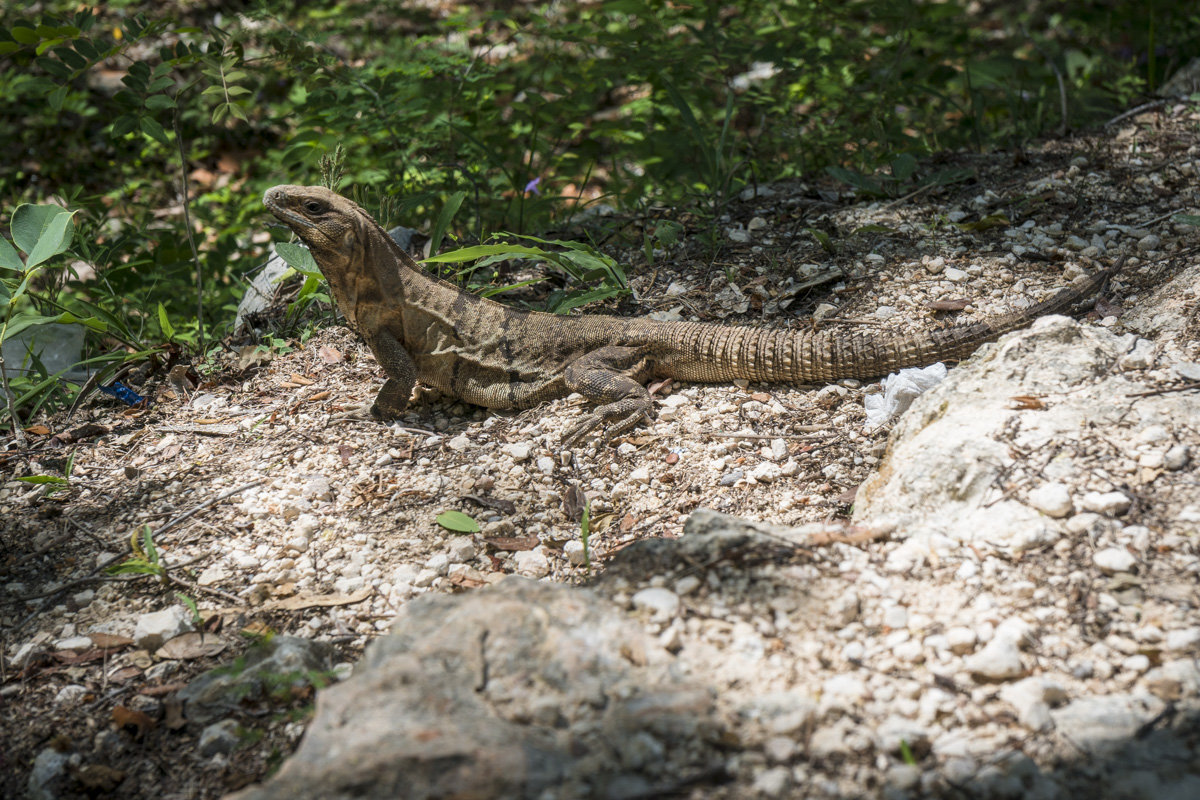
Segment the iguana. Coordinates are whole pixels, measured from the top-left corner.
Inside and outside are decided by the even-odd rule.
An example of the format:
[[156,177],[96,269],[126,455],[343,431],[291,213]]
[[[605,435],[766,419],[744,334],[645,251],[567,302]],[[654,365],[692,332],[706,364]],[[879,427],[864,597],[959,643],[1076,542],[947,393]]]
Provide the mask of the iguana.
[[1090,297],[1121,265],[1097,272],[1078,288],[1066,289],[1027,309],[967,324],[905,332],[877,331],[775,330],[681,321],[663,321],[595,315],[568,316],[519,310],[469,293],[424,271],[360,206],[326,188],[283,185],[265,191],[264,205],[308,246],[350,327],[361,335],[388,377],[370,409],[374,418],[392,419],[404,412],[417,380],[470,403],[497,409],[527,408],[576,391],[598,406],[567,430],[562,443],[571,446],[603,423],[604,441],[621,435],[652,415],[653,402],[643,382],[656,377],[708,383],[745,379],[758,382],[804,384],[883,376],[897,369],[965,358],[981,345],[1047,314],[1061,312]]

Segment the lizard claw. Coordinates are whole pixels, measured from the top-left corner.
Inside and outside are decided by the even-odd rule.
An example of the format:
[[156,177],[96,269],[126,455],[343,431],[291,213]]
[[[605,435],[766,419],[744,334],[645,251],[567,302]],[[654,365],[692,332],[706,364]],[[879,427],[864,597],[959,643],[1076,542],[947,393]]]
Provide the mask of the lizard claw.
[[630,398],[601,406],[583,417],[564,432],[561,443],[565,447],[572,447],[593,430],[602,424],[614,420],[618,420],[600,434],[600,445],[606,444],[635,427],[642,421],[649,421],[651,404],[646,400]]

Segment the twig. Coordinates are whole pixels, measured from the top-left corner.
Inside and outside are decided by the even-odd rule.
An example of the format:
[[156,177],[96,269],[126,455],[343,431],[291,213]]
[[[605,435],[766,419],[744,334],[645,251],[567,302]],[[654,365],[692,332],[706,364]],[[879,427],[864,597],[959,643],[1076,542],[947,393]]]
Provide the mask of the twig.
[[795,426],[802,433],[784,434],[764,434],[712,432],[703,432],[697,435],[709,438],[744,439],[753,440],[792,439],[799,439],[809,441],[817,441],[824,437],[810,437],[803,434],[826,431],[828,426],[818,425]]
[[1135,393],[1126,394],[1126,397],[1134,398],[1160,395],[1170,393],[1195,389],[1200,389],[1200,382],[1192,382],[1192,383]]
[[203,592],[215,595],[236,605],[245,605],[247,601],[234,595],[212,587],[203,586],[196,583],[189,582],[174,576],[168,576],[168,580],[173,584],[184,588],[192,592]]
[[[13,632],[20,630],[33,619],[37,617],[53,598],[70,589],[91,583],[96,580],[103,580],[109,577],[99,574],[125,557],[125,554],[116,554],[95,567],[90,575],[71,581],[41,595],[34,595],[20,598],[24,601],[42,599],[37,608],[15,626]],[[239,486],[201,504],[168,522],[155,533],[159,535],[189,518],[196,513],[221,501],[265,482],[265,478]],[[195,558],[176,565],[171,565],[171,569],[177,569],[194,562]]]
[[239,493],[258,486],[266,482],[265,477],[230,490],[200,504],[190,510],[171,520],[154,532],[156,536],[160,536],[170,529],[186,520],[198,512]]
[[173,126],[179,152],[182,183],[183,187],[183,213],[188,241],[192,252],[194,265],[196,270],[198,341],[198,349],[203,354],[205,343],[205,332],[203,318],[203,269],[199,259],[190,218],[189,206],[190,202],[190,192],[187,167],[187,163],[179,121],[180,112],[178,103],[173,116]]
[[1105,123],[1103,127],[1109,127],[1125,119],[1156,108],[1166,105],[1168,99],[1159,99],[1141,105],[1122,113]]

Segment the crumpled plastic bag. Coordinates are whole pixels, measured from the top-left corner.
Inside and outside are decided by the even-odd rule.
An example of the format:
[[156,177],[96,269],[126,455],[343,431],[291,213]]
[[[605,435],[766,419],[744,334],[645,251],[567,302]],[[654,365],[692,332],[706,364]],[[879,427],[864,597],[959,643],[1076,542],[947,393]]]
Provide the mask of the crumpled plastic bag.
[[917,396],[939,384],[947,376],[947,368],[944,363],[939,362],[925,368],[907,368],[891,374],[881,382],[883,392],[865,395],[864,402],[868,426],[881,426],[906,411]]

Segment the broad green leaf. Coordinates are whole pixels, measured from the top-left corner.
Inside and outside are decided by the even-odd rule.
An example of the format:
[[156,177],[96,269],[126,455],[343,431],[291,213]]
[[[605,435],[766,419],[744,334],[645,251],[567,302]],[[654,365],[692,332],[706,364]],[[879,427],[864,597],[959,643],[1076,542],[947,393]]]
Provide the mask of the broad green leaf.
[[85,39],[80,39],[74,42],[75,49],[89,61],[95,61],[101,59],[101,52],[92,41]]
[[41,263],[66,249],[71,237],[71,221],[74,213],[55,205],[41,205],[23,204],[14,211],[11,223],[11,232],[15,243],[19,248],[27,253],[25,268],[27,270]]
[[49,95],[48,102],[52,110],[59,112],[62,110],[69,87],[70,86],[64,85],[55,90]]
[[137,118],[129,114],[118,117],[112,124],[111,135],[115,138],[120,138],[132,132],[137,126]]
[[101,319],[94,317],[81,317],[71,312],[62,312],[55,321],[61,324],[79,324],[84,326],[91,330],[103,333],[107,332],[109,327],[107,322]]
[[161,302],[157,305],[157,315],[161,330],[168,340],[174,339],[175,335],[174,329],[170,322],[165,308]]
[[36,64],[50,74],[62,80],[67,80],[71,78],[72,74],[72,69],[66,64],[61,61],[48,57],[43,56],[34,60]]
[[6,238],[0,237],[0,268],[11,270],[19,272],[23,271],[24,265],[17,251],[9,242]]
[[15,41],[22,44],[31,45],[35,44],[41,39],[32,28],[17,26],[10,29],[9,33]]
[[140,125],[142,132],[164,145],[171,144],[162,125],[152,118],[148,117],[143,117],[140,121]]
[[0,41],[0,56],[9,54],[20,49],[20,45],[18,43],[11,41]]
[[472,533],[479,532],[480,528],[478,524],[474,519],[459,511],[450,510],[437,515],[436,522],[442,527],[452,531],[463,533]]
[[156,111],[175,107],[175,100],[168,95],[160,94],[156,94],[146,98],[145,104],[146,108]]
[[[4,340],[7,341],[12,339],[29,327],[54,323],[59,319],[57,315],[50,316],[40,315],[30,311],[21,311],[11,316],[3,332]],[[20,296],[24,292],[19,292],[16,296]]]
[[910,154],[905,153],[900,155],[892,161],[891,165],[892,175],[899,181],[907,181],[915,172],[918,165],[915,157]]
[[275,252],[291,267],[304,272],[316,272],[319,268],[309,250],[295,243],[281,242],[275,244]]
[[89,61],[70,46],[65,46],[54,49],[54,54],[64,63],[68,65],[71,69],[78,70],[86,69]]

